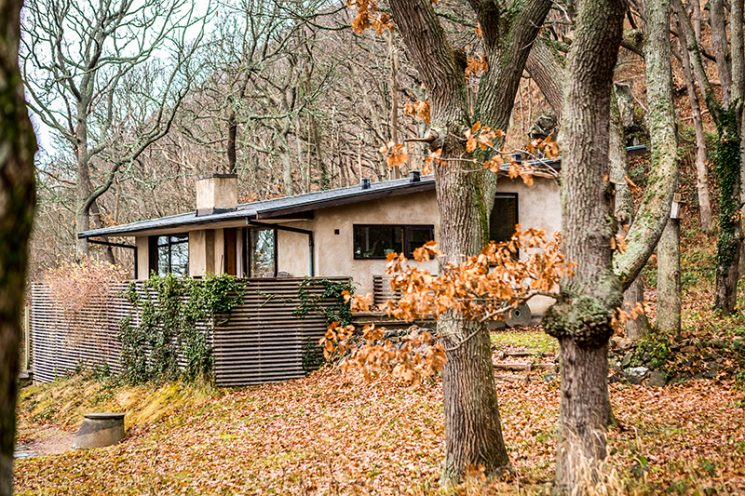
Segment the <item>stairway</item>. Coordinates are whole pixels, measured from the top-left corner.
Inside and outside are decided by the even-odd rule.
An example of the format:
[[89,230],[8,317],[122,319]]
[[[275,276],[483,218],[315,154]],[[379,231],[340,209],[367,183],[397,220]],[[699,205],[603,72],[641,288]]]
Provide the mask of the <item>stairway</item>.
[[500,349],[493,351],[492,360],[495,372],[495,379],[507,382],[528,382],[532,380],[546,380],[547,375],[552,374],[555,376],[558,371],[558,364],[556,360],[556,355],[540,353],[517,349]]

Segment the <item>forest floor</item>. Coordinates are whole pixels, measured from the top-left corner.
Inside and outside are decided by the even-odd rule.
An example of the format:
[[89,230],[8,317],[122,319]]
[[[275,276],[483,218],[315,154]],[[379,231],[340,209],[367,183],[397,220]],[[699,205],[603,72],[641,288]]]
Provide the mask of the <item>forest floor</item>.
[[[34,456],[17,460],[15,469],[18,495],[211,494],[550,494],[556,443],[555,427],[559,404],[558,379],[544,370],[529,372],[530,380],[497,381],[505,438],[515,473],[508,480],[484,481],[476,475],[463,486],[444,490],[437,485],[443,454],[444,429],[441,385],[438,379],[412,388],[384,378],[371,383],[329,366],[300,380],[277,384],[231,389],[169,384],[132,387],[88,374],[23,389],[19,409],[19,442],[46,454],[45,437],[51,432],[73,434],[86,411],[126,411],[127,437],[123,443],[108,448]],[[711,244],[691,243],[706,248],[689,250],[684,257],[685,318],[683,335],[677,338],[657,337],[646,342],[646,352],[671,379],[664,387],[630,384],[622,380],[611,383],[610,394],[617,425],[609,430],[608,486],[605,494],[745,494],[745,314],[724,317],[711,311]],[[523,331],[504,331],[493,334],[494,355],[516,350],[551,356],[558,348],[554,340],[535,328]],[[648,282],[654,283],[654,270],[646,272]]]

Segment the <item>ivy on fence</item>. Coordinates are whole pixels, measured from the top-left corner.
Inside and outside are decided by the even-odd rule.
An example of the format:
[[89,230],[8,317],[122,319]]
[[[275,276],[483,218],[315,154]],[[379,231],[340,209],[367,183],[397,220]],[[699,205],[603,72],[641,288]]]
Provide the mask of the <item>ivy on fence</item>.
[[[345,326],[352,323],[351,305],[345,299],[345,294],[351,295],[355,292],[351,280],[342,281],[322,280],[307,278],[299,285],[298,292],[299,306],[294,310],[293,314],[301,318],[312,312],[322,311],[325,317],[327,326],[335,322]],[[317,369],[323,364],[324,360],[323,350],[316,340],[309,339],[304,343],[303,352],[303,370],[307,372]],[[318,295],[314,295],[309,291],[310,285],[321,285],[325,291]],[[323,305],[319,303],[329,299],[334,299],[334,305]]]
[[[119,336],[122,346],[122,357],[123,375],[128,382],[137,384],[153,380],[170,380],[180,378],[190,381],[209,378],[212,373],[213,361],[211,348],[204,328],[200,328],[200,324],[207,324],[215,318],[227,317],[230,313],[243,299],[243,287],[234,277],[227,275],[216,276],[203,279],[180,278],[171,275],[161,277],[154,275],[143,284],[142,291],[138,291],[137,284],[131,283],[124,296],[139,312],[139,323],[135,326],[132,318],[121,319]],[[183,353],[185,365],[182,371],[178,365],[179,350]]]

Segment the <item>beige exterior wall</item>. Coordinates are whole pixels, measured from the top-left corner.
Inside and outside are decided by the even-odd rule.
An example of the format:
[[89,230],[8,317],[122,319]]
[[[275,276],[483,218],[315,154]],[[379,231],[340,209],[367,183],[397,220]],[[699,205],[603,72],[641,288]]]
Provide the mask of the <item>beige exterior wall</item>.
[[[310,254],[308,237],[306,234],[283,231],[277,231],[277,247],[278,245],[277,259],[278,273],[285,273],[292,276],[301,277],[310,275]],[[295,224],[295,227],[310,228],[309,224],[303,223],[301,224]],[[314,251],[317,251],[320,247],[316,239]],[[315,271],[316,275],[320,274],[316,264]],[[327,276],[332,274],[322,274]]]
[[[373,275],[385,274],[386,260],[355,260],[353,256],[353,224],[434,224],[436,241],[440,233],[440,225],[435,192],[428,192],[399,196],[352,205],[318,210],[312,220],[292,224],[292,226],[315,231],[315,270],[317,276],[352,276],[360,294],[373,291]],[[528,187],[520,180],[501,179],[498,188],[498,193],[516,193],[518,197],[518,218],[523,228],[533,227],[542,229],[550,234],[560,229],[561,219],[559,186],[555,181],[538,178],[532,187]],[[309,274],[307,236],[300,234],[278,231],[278,270],[294,276],[305,276]],[[534,313],[542,314],[550,303],[549,299],[536,299],[530,305]],[[436,272],[436,262],[427,263],[427,268]]]
[[[358,292],[364,294],[373,290],[373,275],[384,275],[387,261],[383,260],[355,260],[353,256],[353,224],[430,224],[434,226],[436,241],[440,233],[440,226],[435,191],[397,196],[356,204],[317,210],[313,219],[291,223],[286,225],[314,231],[314,267],[316,276],[352,276]],[[516,193],[518,197],[518,210],[519,222],[523,228],[533,227],[543,229],[549,234],[560,229],[561,223],[560,192],[558,184],[552,180],[537,178],[532,187],[527,187],[519,180],[501,179],[498,188],[499,193]],[[189,275],[196,276],[224,272],[224,229],[189,230]],[[308,235],[278,230],[277,235],[277,269],[280,274],[301,277],[310,275]],[[138,277],[147,278],[147,237],[137,237],[139,273]],[[536,300],[530,304],[534,314],[542,314],[552,300]],[[435,261],[427,263],[427,267],[434,272],[437,268]],[[240,248],[237,252],[240,265],[241,255]],[[238,247],[243,244],[238,235]]]
[[149,278],[149,238],[146,236],[139,236],[135,238],[135,242],[137,251],[137,272],[136,276],[138,280],[144,280]]

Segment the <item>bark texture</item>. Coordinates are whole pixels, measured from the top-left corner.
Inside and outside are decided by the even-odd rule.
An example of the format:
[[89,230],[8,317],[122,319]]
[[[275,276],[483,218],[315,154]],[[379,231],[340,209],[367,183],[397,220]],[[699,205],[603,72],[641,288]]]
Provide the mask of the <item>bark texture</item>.
[[613,262],[614,271],[625,289],[632,284],[654,250],[667,223],[676,186],[675,181],[678,171],[678,148],[676,122],[672,95],[673,89],[670,63],[671,49],[669,36],[670,8],[669,0],[646,2],[647,30],[647,40],[645,44],[645,55],[648,109],[647,121],[651,139],[651,155],[652,165],[642,201],[626,238],[628,249],[615,254]]
[[538,85],[549,104],[557,115],[557,122],[560,122],[562,109],[564,81],[565,77],[564,57],[540,38],[538,38],[529,54],[526,65],[526,69]]
[[[618,86],[615,86],[612,96],[611,116],[609,146],[610,179],[614,189],[614,213],[619,234],[624,236],[635,215],[635,207],[632,192],[626,180],[628,170],[628,161],[625,147],[624,130],[621,114],[619,107]],[[644,283],[640,274],[624,293],[623,307],[627,312],[644,302]],[[625,327],[627,337],[633,340],[642,339],[649,331],[649,324],[646,315],[642,313],[635,318],[628,318]]]
[[714,307],[726,313],[735,312],[737,297],[737,282],[739,278],[739,265],[742,248],[742,224],[739,219],[742,204],[741,180],[745,175],[741,168],[745,150],[742,145],[742,127],[743,97],[745,93],[745,54],[743,50],[743,0],[733,0],[730,12],[731,45],[727,51],[723,1],[711,1],[712,44],[723,89],[721,102],[713,89],[702,60],[702,51],[690,20],[687,16],[681,0],[672,0],[680,28],[681,42],[685,42],[695,79],[703,95],[708,110],[717,127],[717,139],[713,162],[719,189],[719,236],[717,242],[717,261],[715,299]]
[[680,224],[678,219],[670,219],[664,231],[657,248],[657,264],[658,268],[657,279],[657,304],[656,321],[658,330],[672,334],[679,334],[681,326],[681,293],[680,270]]
[[32,225],[35,199],[33,158],[36,148],[35,138],[24,101],[24,92],[18,65],[18,49],[20,37],[20,20],[21,0],[0,0],[0,151],[0,249],[0,496],[12,495],[13,473],[13,456],[15,440],[16,405],[21,315],[27,269],[27,247]]
[[[454,161],[435,168],[436,188],[441,222],[440,247],[445,254],[445,261],[461,262],[464,257],[479,253],[488,234],[488,218],[496,187],[496,174],[489,175],[464,149],[463,134],[476,120],[490,127],[506,130],[519,83],[530,48],[551,5],[549,0],[518,1],[509,12],[502,12],[497,1],[475,0],[469,1],[480,21],[489,68],[481,80],[474,115],[469,110],[465,75],[429,0],[391,0],[389,4],[393,18],[411,59],[427,89],[431,107],[430,146],[432,150],[442,149],[442,158]],[[438,332],[448,350],[443,379],[446,433],[445,448],[446,456],[442,483],[459,482],[468,468],[482,466],[488,476],[498,474],[510,466],[503,440],[488,337],[483,324],[464,320],[461,315],[453,314],[438,321]]]
[[561,404],[559,422],[560,440],[558,449],[556,483],[559,492],[568,493],[577,490],[586,470],[590,470],[605,457],[605,427],[610,414],[607,386],[608,363],[607,358],[608,340],[612,334],[611,321],[613,311],[622,303],[622,289],[612,270],[610,239],[615,233],[610,182],[598,179],[609,176],[609,134],[612,80],[620,42],[626,6],[622,0],[584,1],[580,3],[575,36],[568,59],[568,74],[563,113],[562,228],[564,247],[567,259],[577,264],[574,277],[561,285],[562,300],[553,306],[545,320],[546,331],[559,339],[561,350]]

